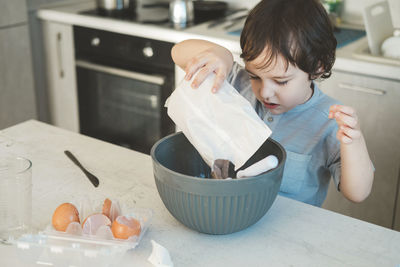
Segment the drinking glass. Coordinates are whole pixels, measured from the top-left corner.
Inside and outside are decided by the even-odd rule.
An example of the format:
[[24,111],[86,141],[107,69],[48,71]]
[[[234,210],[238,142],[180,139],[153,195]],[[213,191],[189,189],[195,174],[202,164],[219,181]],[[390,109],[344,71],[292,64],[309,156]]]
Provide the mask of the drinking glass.
[[31,174],[32,164],[30,160],[21,157],[10,155],[0,155],[0,238],[2,242],[12,239],[17,239],[20,235],[29,231],[31,227],[32,201],[32,181]]

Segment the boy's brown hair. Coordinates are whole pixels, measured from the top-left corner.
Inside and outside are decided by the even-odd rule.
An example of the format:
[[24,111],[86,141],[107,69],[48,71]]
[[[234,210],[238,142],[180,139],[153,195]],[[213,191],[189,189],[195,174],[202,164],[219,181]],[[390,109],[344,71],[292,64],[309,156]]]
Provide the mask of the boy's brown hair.
[[278,55],[282,55],[286,61],[287,66],[290,63],[309,74],[309,79],[312,80],[318,77],[327,78],[331,75],[331,70],[335,60],[335,52],[337,43],[333,33],[333,29],[327,13],[319,0],[261,0],[251,11],[245,23],[240,39],[242,51],[241,57],[246,61],[252,61],[265,51],[269,51],[265,56],[265,64],[259,68],[267,67],[272,64]]

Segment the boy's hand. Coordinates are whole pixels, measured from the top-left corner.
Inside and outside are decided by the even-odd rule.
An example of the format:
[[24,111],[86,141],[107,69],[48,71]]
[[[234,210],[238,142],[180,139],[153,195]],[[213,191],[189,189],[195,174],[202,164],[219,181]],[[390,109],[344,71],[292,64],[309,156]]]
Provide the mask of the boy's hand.
[[330,107],[329,118],[331,119],[335,119],[339,126],[339,129],[336,135],[339,141],[344,143],[349,144],[356,140],[361,138],[362,135],[360,129],[356,112],[352,107],[340,105],[334,105]]
[[186,64],[185,69],[186,74],[185,79],[189,81],[198,70],[199,72],[193,80],[191,86],[196,89],[206,78],[212,72],[216,73],[216,77],[213,85],[212,92],[216,92],[221,86],[226,78],[232,67],[233,59],[231,53],[227,54],[225,49],[222,49],[218,47],[214,47],[204,51],[200,53],[194,57]]

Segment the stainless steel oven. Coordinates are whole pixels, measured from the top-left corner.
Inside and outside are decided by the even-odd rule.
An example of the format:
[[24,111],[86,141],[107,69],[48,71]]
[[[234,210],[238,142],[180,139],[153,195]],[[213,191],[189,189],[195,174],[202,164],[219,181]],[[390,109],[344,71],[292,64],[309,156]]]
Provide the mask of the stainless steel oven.
[[170,54],[172,43],[148,39],[88,28],[74,26],[74,33],[80,125],[81,133],[142,152],[149,153],[153,144],[162,137],[174,131],[174,125],[167,115],[164,103],[167,97],[171,94],[174,84],[174,66]]

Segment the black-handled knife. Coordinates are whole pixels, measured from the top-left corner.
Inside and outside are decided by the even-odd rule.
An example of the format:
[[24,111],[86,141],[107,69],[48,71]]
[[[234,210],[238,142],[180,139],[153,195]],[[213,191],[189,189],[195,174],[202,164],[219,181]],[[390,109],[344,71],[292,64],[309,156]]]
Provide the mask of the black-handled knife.
[[81,164],[77,159],[70,151],[66,150],[64,152],[71,161],[81,169],[88,178],[92,184],[96,187],[100,186],[99,185],[99,179],[84,168]]

